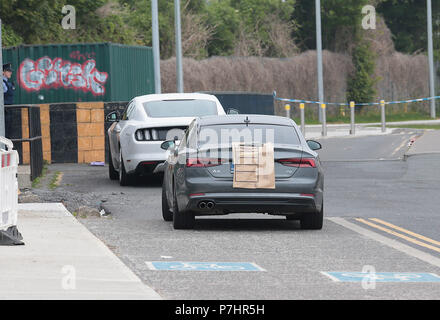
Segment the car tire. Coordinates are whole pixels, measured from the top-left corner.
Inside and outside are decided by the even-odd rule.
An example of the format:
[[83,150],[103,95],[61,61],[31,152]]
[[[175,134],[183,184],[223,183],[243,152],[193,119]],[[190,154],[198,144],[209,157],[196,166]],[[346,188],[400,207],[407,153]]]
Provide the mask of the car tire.
[[321,209],[319,212],[313,213],[308,213],[303,216],[300,221],[301,227],[301,229],[312,230],[318,230],[322,229],[323,225],[323,219],[324,205],[323,203]]
[[109,149],[108,153],[109,165],[109,176],[110,180],[118,180],[119,176],[119,174],[115,169],[113,165],[112,156],[111,157],[111,152]]
[[194,213],[190,211],[184,211],[180,212],[178,209],[176,193],[175,189],[174,187],[173,193],[174,191],[173,202],[173,225],[174,229],[192,229],[194,228],[195,218]]
[[119,178],[120,186],[127,186],[131,184],[132,180],[130,175],[128,175],[125,169],[125,168],[122,156],[122,152],[120,149],[120,161]]
[[164,220],[168,222],[173,221],[173,214],[168,204],[168,201],[166,196],[165,181],[163,182],[162,191],[162,216]]

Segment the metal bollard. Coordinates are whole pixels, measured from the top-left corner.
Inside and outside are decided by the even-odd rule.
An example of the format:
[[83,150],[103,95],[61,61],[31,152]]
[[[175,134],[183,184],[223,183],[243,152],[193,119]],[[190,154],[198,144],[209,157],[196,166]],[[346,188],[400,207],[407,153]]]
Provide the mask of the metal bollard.
[[304,103],[301,103],[300,106],[300,112],[301,126],[301,130],[304,137],[305,135],[305,107]]
[[327,136],[327,132],[326,115],[326,104],[321,104],[322,113],[321,111],[322,117],[322,136]]
[[381,111],[381,120],[382,128],[382,132],[386,132],[386,125],[385,108],[385,101],[383,100],[380,101]]
[[351,135],[355,135],[355,103],[356,102],[352,101],[350,103],[350,120],[351,124],[350,129],[350,133]]
[[288,104],[286,104],[285,107],[286,113],[286,117],[290,119],[291,118],[290,115],[291,106]]

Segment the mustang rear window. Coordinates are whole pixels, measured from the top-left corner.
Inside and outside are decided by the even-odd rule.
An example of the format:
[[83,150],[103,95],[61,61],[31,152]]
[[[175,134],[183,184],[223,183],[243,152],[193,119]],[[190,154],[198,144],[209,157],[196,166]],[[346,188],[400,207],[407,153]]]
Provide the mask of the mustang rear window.
[[217,115],[217,107],[215,102],[208,100],[189,100],[168,100],[145,102],[143,104],[144,109],[149,117],[157,118],[172,117],[198,117],[212,115]]

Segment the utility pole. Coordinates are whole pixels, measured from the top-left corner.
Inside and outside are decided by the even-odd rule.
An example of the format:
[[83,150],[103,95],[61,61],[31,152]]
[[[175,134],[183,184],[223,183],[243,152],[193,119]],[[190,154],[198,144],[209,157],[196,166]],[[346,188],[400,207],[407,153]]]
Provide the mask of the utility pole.
[[[4,98],[3,85],[1,85],[0,94],[0,136],[6,137],[5,136],[5,117]],[[2,22],[0,18],[0,66],[3,66],[2,53]]]
[[180,0],[174,0],[175,14],[175,27],[176,49],[176,65],[177,87],[177,92],[179,93],[183,93],[184,91],[183,77],[182,62],[182,54],[181,31],[181,23],[180,4]]
[[[430,96],[432,97],[436,96],[435,91],[434,57],[433,56],[433,42],[432,19],[432,0],[427,0],[427,17],[428,39],[428,49],[429,67],[430,89]],[[430,99],[430,110],[431,118],[436,118],[436,99]]]
[[[317,54],[317,62],[318,84],[318,88],[319,100],[321,106],[324,102],[324,97],[323,76],[322,53],[322,46],[321,23],[321,5],[320,0],[315,0],[316,20],[316,32]],[[322,108],[318,107],[319,117],[319,121],[322,122],[323,117],[322,112],[326,112],[326,108]]]
[[154,67],[155,89],[155,93],[160,95],[161,91],[161,87],[160,64],[160,51],[159,36],[158,13],[158,0],[151,0],[152,16],[152,37],[153,53]]

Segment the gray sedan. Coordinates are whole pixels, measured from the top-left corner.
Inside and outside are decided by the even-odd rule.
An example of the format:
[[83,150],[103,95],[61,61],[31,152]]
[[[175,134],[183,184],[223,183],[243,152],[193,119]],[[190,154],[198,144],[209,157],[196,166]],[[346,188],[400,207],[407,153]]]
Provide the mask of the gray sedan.
[[[286,216],[286,220],[300,220],[302,229],[321,229],[323,224],[323,173],[318,154],[314,151],[322,147],[317,141],[306,141],[294,121],[285,117],[254,115],[235,115],[231,116],[211,116],[196,118],[187,129],[181,141],[167,140],[160,146],[168,152],[168,157],[162,168],[164,175],[162,194],[162,212],[165,221],[173,221],[174,229],[188,229],[194,227],[195,216],[210,215],[221,215],[233,213],[263,213]],[[235,187],[234,172],[235,168],[233,146],[238,144],[245,146],[260,146],[270,144],[273,149],[271,161],[273,188],[259,188]]]

